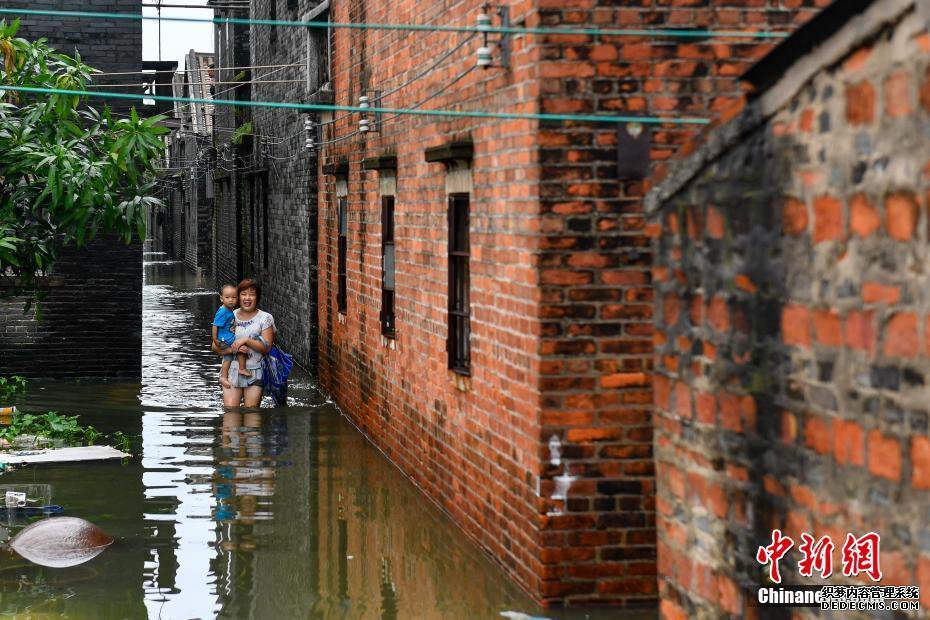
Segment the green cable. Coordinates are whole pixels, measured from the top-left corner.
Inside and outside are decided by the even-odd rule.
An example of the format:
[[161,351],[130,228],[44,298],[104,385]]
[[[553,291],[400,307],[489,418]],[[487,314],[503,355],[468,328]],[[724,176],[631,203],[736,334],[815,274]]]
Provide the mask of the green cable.
[[508,113],[449,110],[427,110],[403,108],[360,107],[335,105],[260,101],[240,101],[234,100],[174,97],[158,95],[106,92],[35,87],[0,85],[0,94],[4,91],[84,96],[119,99],[144,100],[252,107],[285,108],[312,111],[378,112],[427,116],[508,119],[525,119],[547,121],[574,121],[616,123],[687,124],[702,125],[709,124],[710,119],[682,117],[677,118],[564,114],[532,113]]
[[586,28],[536,28],[493,26],[443,26],[408,24],[308,22],[238,18],[162,17],[137,14],[100,12],[23,9],[0,9],[0,14],[73,17],[108,19],[151,20],[224,24],[254,25],[317,28],[341,28],[352,29],[493,33],[556,35],[587,35],[649,37],[716,38],[756,38],[771,39],[788,37],[788,33],[780,32],[728,31],[659,29],[608,29]]

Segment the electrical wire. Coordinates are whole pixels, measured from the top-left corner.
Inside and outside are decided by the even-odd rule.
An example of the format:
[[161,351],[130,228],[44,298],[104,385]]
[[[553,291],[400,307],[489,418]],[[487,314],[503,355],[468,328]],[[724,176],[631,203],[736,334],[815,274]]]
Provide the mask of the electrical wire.
[[168,73],[172,74],[181,73],[190,73],[208,70],[216,70],[220,69],[227,70],[246,70],[272,68],[289,67],[295,66],[300,67],[304,66],[304,63],[290,63],[288,64],[262,65],[239,66],[227,67],[214,67],[206,69],[185,69],[163,70],[148,70],[115,72],[99,72],[95,71],[91,76],[140,75],[138,74],[148,75],[153,75],[163,73]]
[[[472,34],[442,55],[431,65],[427,69],[395,87],[381,94],[382,99],[386,98],[418,80],[431,72],[440,64],[472,40],[476,35]],[[350,114],[345,114],[324,122],[318,123],[321,127],[335,123],[352,115]]]
[[[465,77],[477,68],[474,64],[467,69],[457,75],[442,86],[442,88],[416,103],[409,109],[415,109],[444,93],[449,88]],[[340,142],[355,136],[361,133],[358,129],[348,134],[330,140],[317,143],[318,146],[323,146]],[[387,116],[380,121],[379,125],[402,116],[402,113],[398,113],[391,116]]]
[[354,106],[266,101],[190,98],[145,94],[100,92],[100,91],[0,85],[0,92],[7,91],[45,94],[81,96],[130,100],[146,100],[179,102],[191,104],[200,103],[205,104],[263,108],[278,108],[317,111],[341,111],[375,113],[406,114],[422,116],[443,117],[540,120],[545,121],[568,121],[614,123],[675,124],[692,124],[705,125],[710,123],[710,119],[690,117],[618,116],[571,114],[470,111],[433,109],[425,110],[406,108],[362,107]]
[[127,13],[25,9],[0,9],[0,14],[71,17],[106,19],[147,20],[247,25],[263,25],[281,27],[358,29],[363,30],[390,30],[444,32],[461,32],[513,34],[615,36],[691,38],[786,38],[790,33],[766,31],[726,31],[671,29],[610,29],[575,27],[546,28],[542,27],[480,26],[450,26],[411,24],[311,22],[221,17],[207,18],[155,16]]
[[[299,79],[297,80],[250,80],[246,82],[238,81],[202,82],[183,82],[182,84],[188,86],[209,86],[219,84],[247,84],[284,83],[292,83],[305,82],[307,80]],[[153,82],[136,82],[138,83],[98,84],[92,84],[95,88],[135,87],[153,86]],[[167,86],[171,84],[160,84],[163,86]]]

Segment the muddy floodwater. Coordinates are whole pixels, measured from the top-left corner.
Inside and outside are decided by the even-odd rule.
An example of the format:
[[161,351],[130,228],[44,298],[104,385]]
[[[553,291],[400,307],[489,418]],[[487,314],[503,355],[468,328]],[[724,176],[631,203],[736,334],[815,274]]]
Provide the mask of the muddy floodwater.
[[[28,393],[16,401],[22,409],[76,414],[105,433],[120,430],[135,437],[137,456],[123,463],[117,461],[24,467],[0,476],[0,484],[51,484],[51,501],[64,507],[64,515],[86,519],[114,538],[114,543],[88,562],[67,568],[45,568],[0,548],[0,616],[87,618],[500,618],[509,611],[553,618],[614,618],[617,612],[591,610],[568,613],[540,609],[384,458],[299,371],[291,383],[289,408],[265,408],[259,413],[223,413],[217,386],[218,359],[208,352],[208,328],[218,301],[211,289],[162,255],[146,253],[144,294],[143,375],[141,382],[30,382]],[[6,540],[37,518],[0,515],[0,539]]]

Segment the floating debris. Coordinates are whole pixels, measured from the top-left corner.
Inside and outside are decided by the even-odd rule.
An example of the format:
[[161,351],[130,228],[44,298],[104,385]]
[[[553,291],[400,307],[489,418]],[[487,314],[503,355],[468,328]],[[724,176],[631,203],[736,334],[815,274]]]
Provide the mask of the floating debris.
[[6,452],[0,452],[0,464],[22,464],[56,462],[66,462],[110,459],[131,457],[131,454],[123,452],[112,447],[103,445],[98,446],[86,446]]
[[95,525],[83,519],[72,517],[55,517],[36,522],[26,527],[12,539],[9,546],[25,559],[39,565],[56,568],[75,566],[88,561],[100,554],[113,542],[112,538]]

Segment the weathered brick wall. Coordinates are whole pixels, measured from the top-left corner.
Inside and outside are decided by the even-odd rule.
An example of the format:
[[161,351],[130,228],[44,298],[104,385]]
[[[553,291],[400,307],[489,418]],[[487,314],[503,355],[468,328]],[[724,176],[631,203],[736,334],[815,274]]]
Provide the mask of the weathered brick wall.
[[[546,123],[538,133],[540,172],[540,250],[537,260],[541,301],[541,438],[556,435],[566,442],[573,471],[584,478],[573,486],[568,514],[548,521],[547,573],[552,581],[547,596],[573,601],[594,597],[628,604],[656,598],[656,570],[651,368],[653,300],[650,273],[652,255],[644,232],[643,181],[617,178],[617,126],[605,124]],[[711,117],[742,96],[738,76],[773,45],[756,39],[592,37],[562,35],[542,37],[539,87],[541,112]],[[663,28],[790,31],[813,14],[825,0],[804,2],[721,0],[702,2],[655,0],[615,6],[610,2],[539,0],[539,22],[547,26],[595,25],[606,28]],[[693,125],[665,125],[651,129],[651,161],[665,160],[695,130]]]
[[[84,250],[69,250],[64,253],[48,283],[43,321],[37,322],[30,315],[23,315],[21,300],[0,302],[0,374],[19,373],[27,376],[90,377],[138,377],[141,373],[141,300],[142,264],[141,243],[127,247],[115,238],[96,242]],[[45,37],[54,48],[71,55],[77,47],[85,63],[103,71],[137,71],[141,69],[141,22],[133,20],[100,20],[31,16],[22,18],[19,36],[31,39]],[[103,11],[141,13],[141,0],[91,0],[83,2],[52,0],[7,0],[2,5],[7,8]],[[101,76],[97,83],[124,81],[127,76]],[[116,110],[125,112],[127,106],[111,105]]]
[[835,545],[833,583],[843,582],[841,551],[847,532],[881,534],[882,585],[930,584],[930,546],[924,518],[930,505],[930,449],[926,387],[930,365],[930,299],[926,272],[930,149],[924,137],[930,127],[930,37],[914,37],[914,17],[874,33],[874,40],[837,59],[824,60],[813,78],[767,116],[758,101],[707,144],[727,144],[719,153],[704,147],[678,170],[696,169],[693,176],[672,177],[655,195],[657,222],[653,276],[656,298],[655,373],[658,552],[661,607],[664,617],[743,617],[751,613],[756,587],[768,583],[767,569],[755,562],[757,548],[768,544],[776,527],[796,542],[780,566],[787,583],[804,583],[797,566],[801,533],[831,537]]
[[[320,200],[320,378],[346,413],[418,484],[535,595],[547,603],[648,603],[656,599],[650,374],[651,330],[650,252],[643,232],[642,183],[622,183],[616,178],[615,128],[575,124],[403,118],[386,123],[379,136],[353,137],[324,150],[324,164],[347,162],[349,210],[348,313],[336,312],[336,202],[333,176],[326,177]],[[723,101],[739,98],[738,74],[771,46],[753,41],[677,42],[563,35],[558,37],[515,37],[512,70],[491,69],[468,75],[425,107],[520,111],[716,115]],[[528,25],[593,24],[606,27],[792,27],[824,3],[718,2],[696,7],[690,2],[647,2],[623,8],[596,1],[547,1],[510,4],[512,21]],[[474,142],[471,241],[473,375],[458,384],[445,365],[447,295],[445,171],[441,164],[424,164],[424,149],[461,139]],[[426,67],[455,42],[447,35],[336,31],[336,103],[356,104],[363,89],[389,89]],[[380,205],[378,172],[361,170],[361,159],[389,154],[397,156],[397,339],[393,348],[380,331]],[[379,4],[359,1],[336,6],[334,20],[473,24],[482,4],[468,1],[427,8],[411,3]],[[383,102],[387,105],[412,105],[446,85],[473,61],[477,41],[445,66]],[[558,469],[549,466],[546,443],[553,434],[561,440],[575,481],[567,505],[549,500]],[[691,131],[666,129],[654,133],[653,159],[665,159]],[[357,115],[323,135],[324,142],[356,130]]]
[[[317,360],[316,293],[317,158],[304,148],[304,115],[292,110],[256,108],[252,110],[253,144],[257,156],[252,175],[248,217],[250,225],[251,272],[262,284],[262,308],[274,315],[280,341],[301,365],[315,372]],[[251,65],[262,66],[292,64],[296,66],[255,69],[252,78],[257,81],[252,88],[252,99],[268,101],[301,101],[307,99],[306,72],[306,31],[298,28],[275,28],[277,38],[272,38],[271,26],[253,26],[250,35]],[[304,0],[292,3],[285,0],[256,0],[251,3],[251,17],[258,19],[281,19],[296,20],[318,2]]]
[[99,240],[80,250],[66,250],[43,287],[46,298],[42,305],[42,319],[37,321],[32,312],[23,314],[23,301],[16,298],[0,301],[0,375],[19,374],[30,378],[51,377],[115,377],[128,378],[141,376],[142,292],[142,246],[138,242],[128,246],[113,237]]
[[[214,174],[214,232],[212,248],[213,260],[213,272],[216,284],[236,283],[243,278],[242,229],[244,215],[242,189],[248,179],[239,172],[245,168],[244,163],[250,156],[251,137],[246,137],[239,146],[230,144],[235,128],[251,120],[251,109],[246,107],[214,106],[214,147],[218,150]],[[245,67],[250,64],[249,25],[229,24],[215,30],[216,78],[218,82],[233,82],[241,70],[234,67]],[[246,83],[242,85],[222,84],[215,89],[217,97],[239,100],[248,100],[251,96],[251,87]],[[243,12],[215,11],[217,17],[241,16]],[[246,71],[246,76],[251,77],[252,71]]]
[[[142,22],[138,20],[97,20],[88,18],[47,16],[19,16],[21,24],[18,35],[29,39],[46,38],[51,46],[66,54],[73,55],[76,48],[81,52],[82,61],[104,72],[140,71],[142,59]],[[5,0],[2,7],[47,10],[111,12],[142,14],[142,0]],[[132,76],[101,76],[95,77],[95,84],[118,84],[130,81]],[[133,103],[113,100],[108,103],[111,109],[125,114]],[[15,17],[4,15],[4,19],[10,21]],[[130,93],[132,89],[119,89]]]
[[[508,121],[428,119],[408,116],[384,122],[380,135],[356,136],[358,116],[339,114],[334,127],[326,127],[321,140],[344,139],[322,150],[323,165],[348,163],[348,296],[346,314],[337,312],[337,207],[334,175],[321,176],[319,210],[320,382],[357,426],[471,537],[499,561],[512,576],[538,597],[543,592],[541,514],[556,505],[538,497],[541,448],[538,426],[538,294],[534,261],[538,216],[535,123],[523,120]],[[471,181],[471,377],[456,376],[447,367],[447,201],[445,165],[425,162],[424,150],[460,139],[474,142]],[[357,105],[362,89],[390,90],[428,68],[445,52],[468,36],[443,33],[336,30],[334,87],[336,104]],[[474,65],[477,37],[433,71],[383,101],[385,105],[409,107],[446,88],[422,107],[535,111],[535,49],[531,39],[515,39],[514,70],[476,70],[450,86],[452,79]],[[396,340],[381,336],[381,263],[380,172],[361,168],[364,157],[397,155],[397,183],[395,213],[396,261]],[[334,2],[333,22],[473,24],[482,4],[475,0],[442,3],[390,2]],[[536,20],[530,2],[513,5],[514,19]]]

